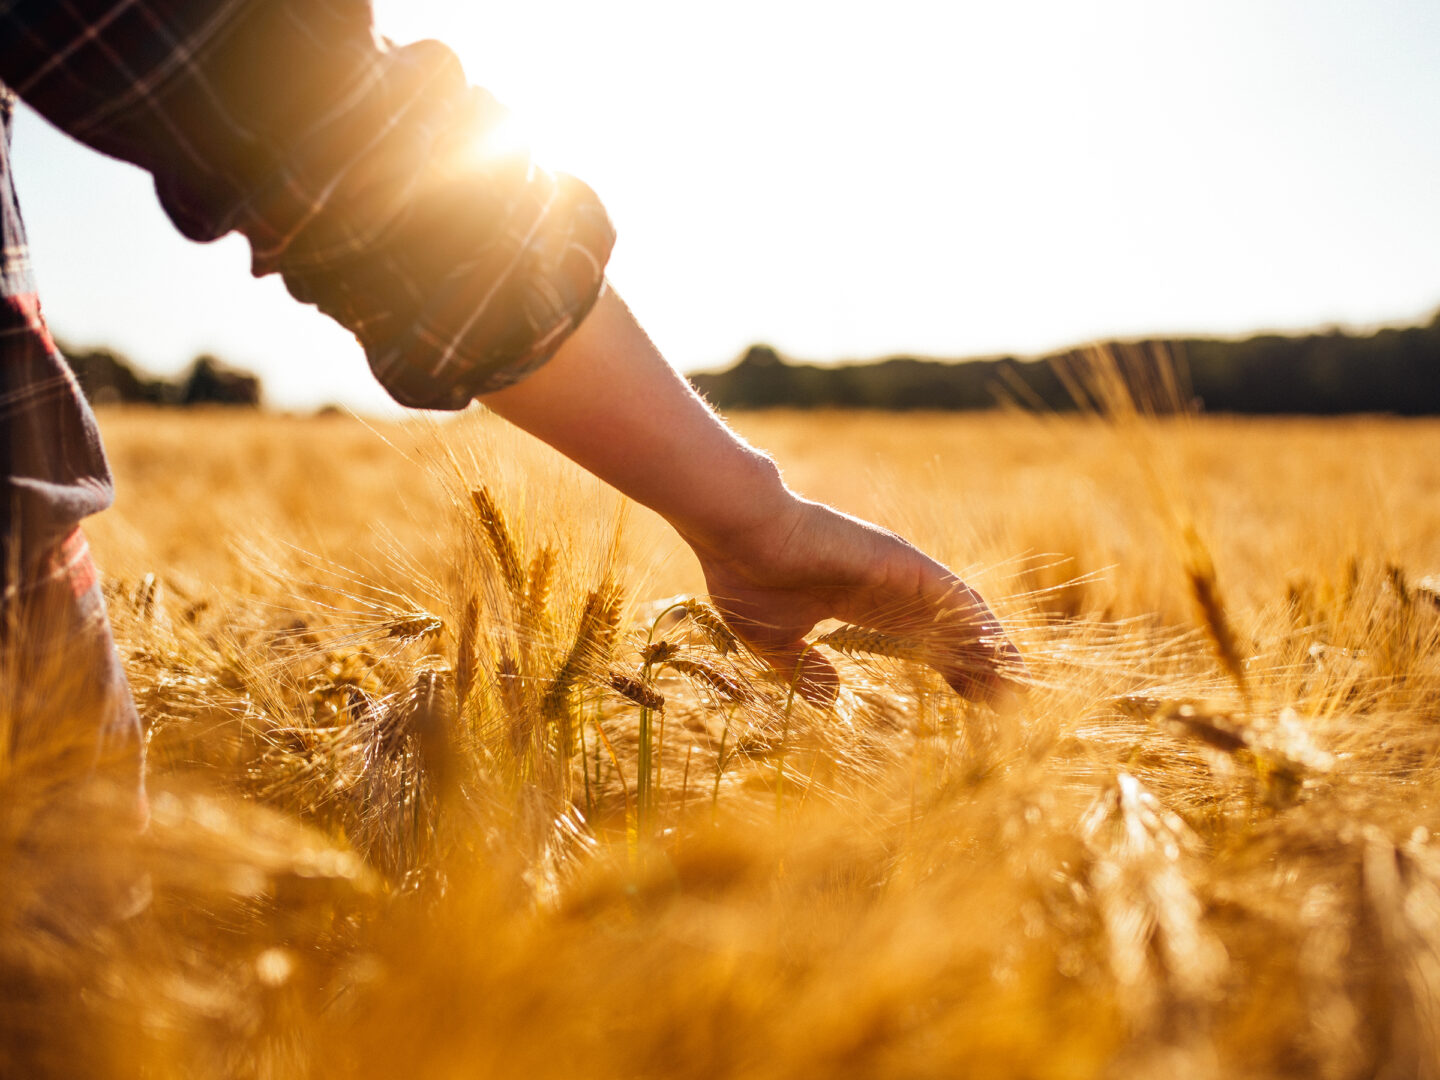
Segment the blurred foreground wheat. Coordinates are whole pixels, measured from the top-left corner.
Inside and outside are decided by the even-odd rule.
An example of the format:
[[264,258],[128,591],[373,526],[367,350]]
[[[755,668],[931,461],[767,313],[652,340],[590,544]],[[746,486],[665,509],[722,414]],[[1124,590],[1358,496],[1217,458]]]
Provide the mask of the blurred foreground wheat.
[[[1033,668],[1034,688],[1016,717],[961,702],[897,643],[825,626],[846,684],[833,711],[811,706],[753,660],[696,592],[695,572],[656,524],[480,417],[435,434],[399,426],[378,434],[347,421],[117,414],[105,414],[122,503],[90,528],[150,741],[154,822],[140,837],[112,824],[100,790],[79,801],[50,799],[53,763],[6,758],[0,771],[0,1076],[907,1076],[1440,1076],[1440,728],[1440,513],[1435,504],[1440,424],[1390,422],[1297,423],[1131,419],[1129,434],[1093,419],[742,417],[798,486],[916,537],[993,599]],[[119,918],[115,885],[149,889],[150,904]]]

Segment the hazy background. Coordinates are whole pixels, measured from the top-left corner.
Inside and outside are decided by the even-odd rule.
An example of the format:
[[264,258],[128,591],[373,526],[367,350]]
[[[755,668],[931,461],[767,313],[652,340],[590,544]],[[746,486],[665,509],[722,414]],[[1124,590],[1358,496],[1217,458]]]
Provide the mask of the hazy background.
[[[1440,9],[1433,1],[1231,0],[1185,5],[1126,0],[984,3],[899,0],[886,6],[738,0],[707,6],[652,2],[456,4],[439,0],[382,0],[375,5],[381,30],[400,41],[439,36],[457,50],[470,76],[515,110],[543,163],[585,177],[607,202],[620,234],[610,274],[670,358],[686,370],[724,365],[755,340],[807,359],[862,358],[897,352],[953,357],[1000,352],[1033,353],[1099,336],[1221,333],[1415,320],[1440,304]],[[157,373],[173,372],[206,350],[262,374],[271,404],[302,409],[334,400],[370,412],[387,405],[349,334],[290,300],[277,280],[251,281],[244,244],[234,237],[205,248],[182,240],[162,217],[144,174],[79,148],[26,113],[16,128],[16,171],[47,312],[57,335],[79,345],[110,344]]]

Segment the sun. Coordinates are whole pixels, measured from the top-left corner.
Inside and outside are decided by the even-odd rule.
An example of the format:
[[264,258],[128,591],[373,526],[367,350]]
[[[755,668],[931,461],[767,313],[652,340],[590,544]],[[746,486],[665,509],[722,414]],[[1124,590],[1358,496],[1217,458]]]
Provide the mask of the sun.
[[374,4],[377,32],[400,44],[427,38],[439,39],[458,56],[471,83],[486,90],[504,110],[503,117],[478,137],[473,152],[484,157],[527,152],[543,167],[583,175],[612,173],[614,162],[605,160],[604,141],[596,135],[595,109],[604,109],[602,68],[593,38],[578,30],[567,13],[563,33],[545,34],[538,13],[444,4],[426,0],[380,0]]

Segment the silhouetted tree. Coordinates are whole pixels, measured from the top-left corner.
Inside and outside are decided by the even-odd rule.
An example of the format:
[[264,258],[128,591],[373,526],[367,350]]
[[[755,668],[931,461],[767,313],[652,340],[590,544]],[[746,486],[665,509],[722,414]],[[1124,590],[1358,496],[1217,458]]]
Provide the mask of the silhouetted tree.
[[[1349,335],[1336,330],[1293,336],[1267,334],[1236,341],[1200,338],[1133,342],[1116,348],[1129,356],[1175,356],[1189,376],[1189,386],[1179,388],[1210,412],[1327,414],[1377,412],[1411,415],[1440,414],[1440,316],[1439,312],[1423,326],[1383,330],[1367,335]],[[695,374],[691,381],[719,408],[836,407],[891,409],[983,409],[1005,399],[1057,411],[1076,407],[1056,368],[1075,354],[1063,353],[1024,363],[1011,358],[948,362],[897,357],[871,363],[828,366],[786,363],[770,346],[754,346],[727,372]],[[1143,392],[1146,373],[1136,370],[1136,388]]]

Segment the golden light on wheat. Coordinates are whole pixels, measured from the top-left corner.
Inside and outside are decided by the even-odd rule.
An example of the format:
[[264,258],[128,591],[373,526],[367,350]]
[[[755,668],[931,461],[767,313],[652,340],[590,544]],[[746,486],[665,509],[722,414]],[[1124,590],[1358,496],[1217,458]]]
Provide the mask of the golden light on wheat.
[[[81,802],[53,797],[64,746],[0,761],[0,1076],[1305,1076],[1434,1075],[1440,1056],[1440,735],[1439,515],[1433,497],[1440,425],[1373,420],[1327,424],[1112,414],[1110,418],[767,416],[738,418],[798,486],[916,537],[991,599],[1029,664],[1029,692],[1011,715],[961,700],[931,668],[925,641],[866,627],[823,625],[810,637],[840,669],[843,687],[832,709],[808,701],[735,639],[664,528],[482,416],[434,430],[280,418],[103,416],[121,484],[120,506],[90,526],[123,654],[148,726],[154,821],[142,835],[112,823],[100,791]],[[243,477],[226,462],[264,445]]]

